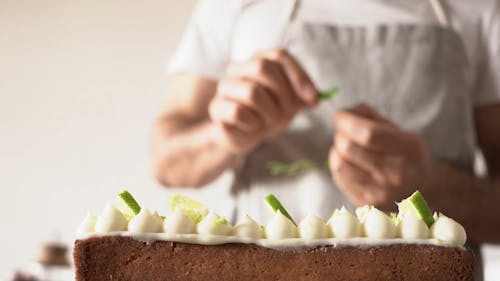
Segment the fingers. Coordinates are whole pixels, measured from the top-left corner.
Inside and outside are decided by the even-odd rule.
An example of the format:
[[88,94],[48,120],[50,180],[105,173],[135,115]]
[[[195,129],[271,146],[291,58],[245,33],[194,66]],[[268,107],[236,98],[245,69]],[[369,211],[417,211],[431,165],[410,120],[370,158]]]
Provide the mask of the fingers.
[[334,118],[334,122],[337,132],[343,134],[351,140],[359,145],[376,151],[393,152],[400,152],[401,148],[405,146],[408,140],[407,136],[399,130],[387,124],[366,118],[351,112],[342,111],[335,114]]
[[264,125],[268,128],[272,126],[275,122],[274,120],[278,119],[280,114],[278,105],[266,88],[263,87],[258,84],[249,81],[241,80],[225,80],[219,84],[218,93],[222,98],[238,103],[251,109],[265,123]]
[[255,112],[250,108],[246,106],[230,100],[222,98],[212,100],[214,101],[209,105],[209,113],[212,121],[229,125],[240,130],[244,132],[254,132],[258,131],[263,126],[263,122]]
[[381,189],[369,174],[340,156],[336,150],[332,149],[330,152],[329,160],[331,168],[332,175],[337,185],[350,201],[356,205],[377,204],[380,202]]
[[267,89],[271,97],[279,107],[282,113],[289,113],[295,111],[300,104],[300,100],[296,96],[293,89],[290,84],[282,67],[279,63],[268,59],[252,60],[251,62],[238,64],[232,64],[228,67],[227,74],[229,80],[240,80],[243,78],[258,84]]
[[263,52],[256,55],[255,57],[260,58],[266,58],[278,62],[282,66],[285,73],[297,96],[307,105],[313,105],[317,103],[318,99],[317,95],[317,91],[311,79],[297,61],[289,54],[285,50],[279,49]]
[[351,141],[346,137],[342,134],[336,133],[334,143],[336,152],[343,158],[348,160],[362,169],[368,172],[373,174],[377,174],[383,164],[385,160],[380,158],[385,158],[381,154],[365,149],[354,142]]

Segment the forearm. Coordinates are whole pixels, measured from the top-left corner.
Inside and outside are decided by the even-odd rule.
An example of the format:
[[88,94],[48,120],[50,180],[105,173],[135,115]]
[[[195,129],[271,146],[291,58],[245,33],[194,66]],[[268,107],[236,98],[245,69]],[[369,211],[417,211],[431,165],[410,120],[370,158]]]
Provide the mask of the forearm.
[[467,230],[470,240],[480,243],[500,243],[500,198],[500,179],[498,175],[487,178],[478,178],[471,172],[454,167],[446,163],[437,161],[429,167],[431,170],[429,180],[425,185],[425,192],[426,196],[435,210],[438,210],[454,218],[465,226]]
[[236,156],[227,151],[217,142],[213,126],[211,122],[207,120],[189,123],[171,116],[170,117],[164,116],[157,122],[153,137],[153,155],[155,174],[156,178],[163,184],[167,186],[194,187],[198,187],[208,183],[214,179],[236,160]]

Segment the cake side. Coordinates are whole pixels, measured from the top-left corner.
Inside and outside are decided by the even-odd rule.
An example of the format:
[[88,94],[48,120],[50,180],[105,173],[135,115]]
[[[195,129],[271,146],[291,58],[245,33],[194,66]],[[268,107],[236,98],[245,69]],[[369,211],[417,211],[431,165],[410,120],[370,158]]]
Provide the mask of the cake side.
[[474,256],[471,250],[460,247],[448,247],[426,244],[398,244],[376,245],[368,247],[326,245],[312,248],[273,249],[250,244],[197,245],[167,241],[143,242],[130,237],[116,236],[101,236],[75,241],[74,256],[77,281],[110,280],[132,281],[137,280],[201,280],[318,280],[399,280],[473,280],[473,272]]
[[235,225],[207,208],[202,204],[184,196],[176,195],[170,201],[171,214],[164,216],[141,207],[128,191],[119,194],[120,200],[117,205],[109,204],[99,216],[89,215],[80,225],[74,249],[74,258],[77,281],[108,280],[295,280],[311,281],[332,280],[473,280],[474,254],[464,247],[467,237],[463,226],[442,214],[433,213],[418,191],[398,204],[398,213],[387,214],[372,206],[357,207],[354,214],[343,208],[334,210],[328,222],[311,213],[297,224],[278,199],[269,194],[265,199],[275,213],[265,226],[247,216]]

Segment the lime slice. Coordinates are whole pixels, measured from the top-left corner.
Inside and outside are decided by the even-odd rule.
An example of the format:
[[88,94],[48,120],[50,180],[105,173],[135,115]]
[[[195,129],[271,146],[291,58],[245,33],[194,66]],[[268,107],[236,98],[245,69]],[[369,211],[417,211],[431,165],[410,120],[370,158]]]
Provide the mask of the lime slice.
[[434,224],[435,220],[432,211],[425,200],[422,194],[417,189],[411,196],[404,200],[399,203],[397,203],[399,211],[398,216],[400,220],[406,213],[411,212],[418,218],[422,219],[429,228]]
[[268,194],[264,199],[273,210],[275,212],[279,210],[283,215],[289,219],[295,226],[296,224],[295,222],[287,211],[277,198],[272,194]]
[[170,197],[168,201],[169,207],[173,213],[175,210],[180,210],[180,212],[187,216],[196,224],[200,222],[208,213],[208,209],[203,204],[192,199],[186,196],[177,194]]
[[339,93],[339,89],[337,87],[333,87],[329,89],[318,93],[318,99],[321,100],[328,100],[334,97]]
[[127,219],[129,219],[133,217],[139,213],[141,209],[140,205],[138,203],[132,195],[126,190],[124,190],[118,194],[119,199],[120,199],[116,207],[122,212]]

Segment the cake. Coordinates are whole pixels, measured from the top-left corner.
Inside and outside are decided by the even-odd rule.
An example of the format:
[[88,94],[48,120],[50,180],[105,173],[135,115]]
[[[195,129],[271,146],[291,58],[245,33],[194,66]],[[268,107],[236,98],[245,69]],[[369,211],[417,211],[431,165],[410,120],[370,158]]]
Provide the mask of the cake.
[[432,213],[418,191],[398,204],[399,213],[388,215],[372,206],[357,208],[354,214],[344,208],[335,211],[327,222],[312,213],[297,224],[274,196],[266,198],[275,212],[272,219],[263,227],[248,215],[234,226],[226,219],[207,209],[201,204],[183,196],[175,196],[170,200],[172,212],[166,218],[139,205],[127,191],[120,196],[126,204],[108,205],[99,216],[88,215],[79,228],[73,251],[77,281],[106,280],[302,280],[473,280],[474,254],[464,246],[467,237],[464,228],[458,223],[442,214]]

